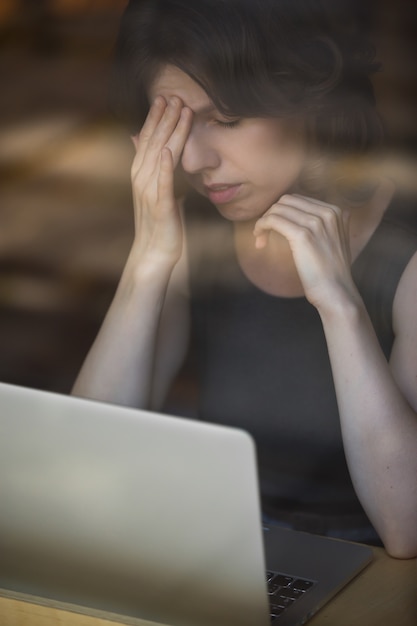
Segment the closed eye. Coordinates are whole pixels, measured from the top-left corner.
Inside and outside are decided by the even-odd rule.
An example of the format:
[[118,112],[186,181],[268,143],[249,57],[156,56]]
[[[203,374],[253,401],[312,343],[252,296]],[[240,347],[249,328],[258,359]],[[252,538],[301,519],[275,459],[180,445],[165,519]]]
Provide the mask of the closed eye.
[[223,128],[234,128],[238,126],[241,120],[240,119],[230,120],[221,120],[217,119],[216,118],[215,123]]

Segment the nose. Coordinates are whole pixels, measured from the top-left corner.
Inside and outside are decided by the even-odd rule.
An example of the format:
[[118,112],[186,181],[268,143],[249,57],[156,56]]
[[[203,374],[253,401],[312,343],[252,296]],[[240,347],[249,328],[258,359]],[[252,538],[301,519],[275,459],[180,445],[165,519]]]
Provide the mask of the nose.
[[208,169],[215,169],[220,163],[220,154],[204,130],[193,125],[184,147],[181,159],[181,164],[184,171],[188,174],[196,174]]

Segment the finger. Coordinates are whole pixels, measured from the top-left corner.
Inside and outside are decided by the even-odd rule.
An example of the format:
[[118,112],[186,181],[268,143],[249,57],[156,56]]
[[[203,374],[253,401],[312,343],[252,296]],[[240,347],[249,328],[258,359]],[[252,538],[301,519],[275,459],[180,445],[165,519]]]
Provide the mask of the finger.
[[170,139],[180,120],[183,104],[181,100],[177,97],[170,97],[161,118],[159,122],[154,129],[145,147],[144,159],[149,155],[153,159],[155,155],[159,156],[160,152]]
[[[284,196],[276,203],[256,222],[253,234],[257,240],[256,247],[265,247],[267,240],[265,237],[270,231],[274,231],[283,235],[288,239],[292,239],[301,235],[317,239],[326,237],[335,238],[339,236],[340,226],[336,217],[331,208],[327,207],[323,210],[324,208],[291,196]],[[284,205],[284,199],[288,202]]]
[[179,161],[187,139],[191,129],[193,114],[192,110],[187,107],[183,107],[176,127],[166,145],[170,149],[173,159],[174,168],[176,167]]
[[263,218],[255,225],[254,234],[256,240],[258,240],[257,247],[266,247],[268,239],[265,236],[269,237],[270,233],[276,233],[285,237],[292,248],[299,245],[303,248],[313,246],[329,246],[340,245],[336,242],[342,241],[342,247],[345,248],[344,239],[340,235],[337,227],[330,233],[325,223],[320,217],[306,214],[300,219],[289,212],[282,212],[280,213],[271,213]]
[[[175,97],[168,101],[158,123],[150,124],[145,130],[145,139],[143,142],[141,136],[139,136],[138,150],[131,169],[135,178],[138,173],[143,180],[148,180],[156,174],[159,170],[159,164],[161,151],[169,140],[177,125],[181,115],[182,103],[179,98]],[[155,114],[154,123],[157,118]]]
[[174,201],[173,187],[174,183],[174,168],[173,157],[171,151],[168,147],[164,147],[161,152],[160,164],[158,176],[158,189],[157,187],[158,200],[162,209],[171,208],[172,204]]
[[300,228],[308,229],[313,232],[317,232],[324,231],[324,222],[320,215],[311,210],[307,211],[298,207],[278,202],[255,223],[254,234],[256,237],[264,231],[273,229],[277,230],[279,226],[288,223]]
[[293,207],[309,213],[323,212],[324,215],[326,210],[340,216],[343,211],[336,205],[330,204],[317,199],[301,195],[302,194],[286,194],[280,198],[277,204],[280,205],[292,206]]
[[[144,159],[149,142],[162,118],[166,108],[167,104],[163,97],[158,96],[153,103],[150,109],[146,119],[140,131],[137,135],[131,137],[133,143],[136,151],[131,167],[131,173],[132,181],[135,180],[141,169],[142,168]],[[149,177],[149,172],[147,174]]]
[[344,237],[345,231],[343,221],[344,212],[340,207],[303,196],[295,195],[285,195],[271,208],[271,212],[276,212],[281,214],[291,220],[319,234],[327,232],[331,236],[339,235]]
[[256,235],[255,236],[255,246],[258,250],[259,249],[265,248],[268,242],[268,233],[266,232],[261,232],[260,234]]
[[160,151],[169,137],[172,130],[175,126],[173,119],[175,115],[173,104],[169,105],[163,97],[158,96],[153,103],[143,127],[138,135],[132,138],[137,149],[131,168],[131,175],[133,181],[141,179],[147,183],[159,169]]
[[178,163],[191,128],[192,120],[192,111],[187,107],[183,107],[180,98],[171,98],[161,119],[149,140],[145,150],[138,154],[133,166],[134,178],[138,175],[142,181],[146,181],[146,186],[151,189],[153,180],[157,186],[160,165],[161,153],[164,147],[169,147],[173,164],[174,170]]
[[269,232],[274,231],[283,235],[287,238],[295,235],[302,230],[307,230],[303,225],[285,215],[283,213],[271,212],[262,217],[256,223],[253,232],[256,240],[255,244],[257,248],[265,247],[269,233]]
[[296,245],[296,241],[301,242],[303,246],[326,241],[341,247],[349,258],[349,240],[343,224],[343,211],[341,217],[335,213],[333,205],[319,206],[313,206],[310,202],[301,209],[298,201],[292,201],[292,205],[283,204],[282,199],[277,203],[257,221],[253,233],[255,237],[255,247],[260,248],[267,246],[269,232],[276,232],[285,237],[289,242],[291,246]]
[[151,106],[145,121],[140,131],[136,136],[131,137],[137,151],[143,153],[149,141],[158,125],[159,124],[167,106],[167,102],[162,96],[158,96],[154,101]]

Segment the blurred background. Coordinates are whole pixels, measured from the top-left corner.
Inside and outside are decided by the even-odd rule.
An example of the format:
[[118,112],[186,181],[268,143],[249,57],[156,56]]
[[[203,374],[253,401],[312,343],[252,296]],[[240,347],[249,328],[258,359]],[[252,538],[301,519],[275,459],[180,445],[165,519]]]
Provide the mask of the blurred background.
[[124,0],[0,0],[0,351],[0,380],[18,384],[65,392],[69,390],[111,298],[131,241],[133,223],[129,179],[132,150],[129,139],[107,113],[108,68]]
[[[121,14],[127,0],[0,0],[0,380],[65,393],[69,391],[84,357],[97,331],[112,297],[132,240],[133,226],[129,173],[132,150],[129,139],[108,114],[107,104],[109,64]],[[417,131],[416,60],[417,3],[413,0],[362,0],[358,5],[365,18],[371,19],[375,42],[383,67],[375,81],[381,112],[388,130],[387,161],[390,173],[407,189],[416,192]],[[179,403],[186,389],[179,387]]]

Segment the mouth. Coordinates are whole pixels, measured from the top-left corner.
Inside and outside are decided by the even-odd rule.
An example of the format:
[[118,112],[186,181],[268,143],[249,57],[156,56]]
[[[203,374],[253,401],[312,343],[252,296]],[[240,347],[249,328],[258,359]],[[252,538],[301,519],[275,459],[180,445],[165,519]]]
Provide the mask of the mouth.
[[229,202],[235,198],[241,187],[241,183],[237,184],[215,184],[207,186],[205,184],[204,189],[205,193],[209,199],[213,204],[221,204]]

